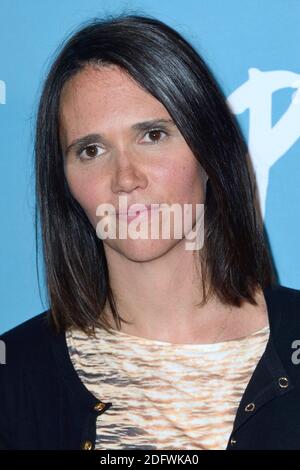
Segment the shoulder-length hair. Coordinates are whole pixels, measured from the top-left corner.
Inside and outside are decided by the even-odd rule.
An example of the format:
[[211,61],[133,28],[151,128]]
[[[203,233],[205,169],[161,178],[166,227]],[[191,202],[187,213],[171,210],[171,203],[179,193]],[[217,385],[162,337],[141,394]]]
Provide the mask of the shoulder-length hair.
[[[36,204],[36,244],[38,257],[38,225],[40,221],[47,293],[53,325],[57,332],[75,325],[89,334],[94,334],[95,327],[110,328],[104,309],[107,301],[119,328],[123,320],[119,313],[109,280],[109,274],[103,245],[83,210],[71,194],[65,177],[62,150],[59,138],[59,105],[61,92],[65,83],[88,64],[115,64],[127,71],[135,80],[165,106],[193,153],[208,175],[205,208],[205,232],[204,237],[205,257],[202,252],[202,268],[203,305],[214,292],[223,303],[239,306],[245,300],[257,306],[254,296],[257,287],[264,288],[275,282],[274,267],[268,250],[262,222],[255,196],[255,185],[252,175],[246,145],[237,122],[226,103],[226,99],[208,66],[188,41],[172,28],[152,16],[122,14],[103,19],[96,18],[91,20],[65,40],[51,66],[43,87],[37,112],[35,146]],[[208,293],[204,285],[209,286]]]

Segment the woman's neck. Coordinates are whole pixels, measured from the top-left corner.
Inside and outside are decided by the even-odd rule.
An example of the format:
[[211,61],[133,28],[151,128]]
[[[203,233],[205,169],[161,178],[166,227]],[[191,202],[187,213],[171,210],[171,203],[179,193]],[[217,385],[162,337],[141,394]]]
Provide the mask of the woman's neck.
[[[222,304],[216,296],[212,296],[204,306],[196,306],[202,298],[201,278],[199,274],[201,270],[195,268],[193,252],[185,250],[180,242],[176,246],[162,257],[143,262],[132,261],[113,250],[109,248],[106,254],[109,268],[111,285],[120,315],[132,324],[122,323],[121,330],[125,333],[150,339],[186,344],[191,343],[210,343],[243,337],[268,325],[268,317],[267,308],[262,290],[257,290],[256,297],[258,305],[254,306],[247,302],[240,307],[231,306]],[[104,310],[113,329],[118,329],[114,320],[108,304]]]

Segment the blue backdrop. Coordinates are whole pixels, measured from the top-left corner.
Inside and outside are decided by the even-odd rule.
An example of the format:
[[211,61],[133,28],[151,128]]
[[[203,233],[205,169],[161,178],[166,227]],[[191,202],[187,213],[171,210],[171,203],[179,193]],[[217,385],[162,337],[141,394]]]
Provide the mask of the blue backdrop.
[[0,0],[0,144],[1,212],[0,333],[47,309],[43,278],[41,294],[38,289],[35,259],[33,150],[35,113],[42,83],[55,52],[62,40],[76,27],[89,18],[124,12],[153,15],[175,28],[193,44],[212,68],[228,99],[228,103],[236,114],[247,139],[256,172],[261,206],[271,247],[282,285],[300,289],[299,269],[300,259],[299,239],[300,227],[298,207],[300,200],[300,62],[299,55],[300,33],[300,0],[191,0],[179,1],[161,0],[125,1],[109,0]]

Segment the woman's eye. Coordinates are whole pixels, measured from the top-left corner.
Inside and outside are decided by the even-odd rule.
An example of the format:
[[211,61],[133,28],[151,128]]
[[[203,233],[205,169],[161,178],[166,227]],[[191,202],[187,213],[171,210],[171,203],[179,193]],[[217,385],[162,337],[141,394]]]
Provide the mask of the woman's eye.
[[[97,158],[97,157],[102,154],[98,152],[103,149],[97,144],[91,144],[79,150],[76,153],[76,157],[80,159],[81,160],[91,160]],[[148,143],[157,143],[165,139],[160,137],[163,133],[165,137],[168,135],[167,132],[161,129],[154,129],[147,132],[146,132],[145,136],[149,134],[150,140],[146,141]]]
[[[98,144],[93,144],[88,146],[83,149],[78,151],[77,155],[79,159],[86,160],[93,159],[99,156],[98,150],[102,148],[97,145]],[[85,154],[86,156],[83,155]]]
[[[165,134],[166,137],[168,133],[160,129],[154,129],[149,131],[144,135],[148,135],[152,137],[151,138],[150,143],[156,143],[165,139],[161,139],[160,136],[161,134]],[[148,141],[149,143],[149,140]]]

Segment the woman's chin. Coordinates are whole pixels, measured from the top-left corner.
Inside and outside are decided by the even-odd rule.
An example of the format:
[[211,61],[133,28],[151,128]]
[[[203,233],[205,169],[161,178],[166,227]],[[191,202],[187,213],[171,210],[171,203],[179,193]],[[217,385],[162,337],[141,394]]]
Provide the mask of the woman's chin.
[[160,257],[167,253],[171,249],[181,240],[175,239],[158,239],[154,240],[146,239],[140,239],[108,240],[108,239],[103,241],[105,250],[113,250],[130,260],[138,262],[149,261]]

